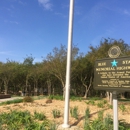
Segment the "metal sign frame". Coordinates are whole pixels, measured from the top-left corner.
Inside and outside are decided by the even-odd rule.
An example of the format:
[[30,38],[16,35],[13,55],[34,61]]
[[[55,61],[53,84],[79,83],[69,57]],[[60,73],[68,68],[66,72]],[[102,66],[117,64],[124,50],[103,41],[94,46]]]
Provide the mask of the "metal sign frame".
[[130,91],[130,57],[120,57],[118,58],[110,58],[98,60],[97,59],[95,63],[94,74],[94,89],[100,90],[115,91]]

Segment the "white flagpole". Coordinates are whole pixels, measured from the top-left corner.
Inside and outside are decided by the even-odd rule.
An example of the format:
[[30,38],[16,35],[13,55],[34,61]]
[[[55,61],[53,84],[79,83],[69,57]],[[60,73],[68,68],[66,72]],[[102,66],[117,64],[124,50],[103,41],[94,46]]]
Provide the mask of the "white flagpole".
[[68,36],[68,46],[67,57],[67,61],[66,74],[66,78],[65,93],[65,98],[64,113],[64,124],[61,126],[64,128],[68,128],[71,126],[67,123],[69,123],[69,104],[70,88],[70,77],[71,61],[71,49],[72,45],[73,29],[73,20],[74,4],[74,0],[70,0],[70,6],[69,17],[69,21]]

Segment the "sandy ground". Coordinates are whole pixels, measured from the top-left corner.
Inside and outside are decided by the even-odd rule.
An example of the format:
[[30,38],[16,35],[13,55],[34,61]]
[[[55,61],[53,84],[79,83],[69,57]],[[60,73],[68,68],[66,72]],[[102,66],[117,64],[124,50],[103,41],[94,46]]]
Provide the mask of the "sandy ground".
[[[31,112],[33,115],[34,111],[36,111],[40,113],[44,113],[46,115],[47,119],[51,120],[55,122],[60,125],[63,124],[64,110],[64,101],[56,100],[52,100],[52,103],[46,103],[46,100],[48,99],[39,99],[41,100],[36,100],[32,103],[21,103],[8,105],[0,106],[0,113],[7,112],[11,110],[18,110],[25,111],[27,110]],[[87,107],[91,110],[90,111],[91,115],[90,120],[97,118],[97,113],[102,110],[104,110],[104,117],[107,114],[113,115],[113,110],[108,107],[108,104],[105,105],[104,108],[100,108],[96,106],[98,105],[90,105],[86,104],[87,100],[82,100],[84,101],[70,101],[70,108],[72,108],[76,106],[78,107],[78,110],[79,118],[77,119],[74,118],[69,115],[69,124],[72,125],[79,126],[77,127],[83,128],[84,120],[85,111]],[[128,123],[130,124],[130,108],[129,104],[125,104],[126,109],[125,112],[122,112],[119,108],[118,110],[118,114],[119,120],[123,120]],[[52,110],[55,110],[53,109],[59,110],[61,114],[62,115],[58,118],[53,118]],[[120,105],[119,103],[118,107]]]

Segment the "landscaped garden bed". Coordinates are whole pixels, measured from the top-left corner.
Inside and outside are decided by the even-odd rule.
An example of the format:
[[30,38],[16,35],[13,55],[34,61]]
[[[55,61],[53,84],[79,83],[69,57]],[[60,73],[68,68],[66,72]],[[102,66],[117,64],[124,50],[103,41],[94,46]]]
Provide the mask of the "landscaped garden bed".
[[[8,130],[12,129],[29,130],[57,130],[57,126],[63,124],[64,108],[64,102],[61,97],[57,96],[58,97],[53,97],[47,98],[40,98],[42,97],[34,98],[38,100],[30,100],[30,98],[25,98],[24,102],[21,100],[19,100],[19,104],[16,100],[14,102],[12,101],[5,103],[1,103],[0,110],[0,120],[1,124],[0,129],[3,130],[7,129]],[[111,105],[104,99],[95,98],[91,98],[88,100],[80,98],[76,98],[72,97],[70,101],[70,106],[69,123],[70,125],[74,125],[79,127],[79,130],[108,130],[113,129],[113,110]],[[129,101],[125,102],[123,101],[119,101],[118,108],[119,114],[118,112],[119,118],[119,130],[130,130],[130,110]]]

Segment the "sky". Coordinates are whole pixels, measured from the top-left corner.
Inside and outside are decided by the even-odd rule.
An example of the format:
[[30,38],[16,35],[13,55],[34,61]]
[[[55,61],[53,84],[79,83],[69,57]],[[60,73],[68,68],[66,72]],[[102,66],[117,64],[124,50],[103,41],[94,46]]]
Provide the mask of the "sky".
[[[69,10],[70,0],[0,0],[0,61],[6,62],[8,58],[10,60],[19,62],[23,62],[24,58],[31,55],[35,58],[33,62],[42,62],[42,57],[45,58],[55,47],[59,48],[61,44],[67,46],[68,42],[68,32]],[[89,50],[89,46],[91,45],[95,47],[99,45],[100,41],[104,38],[112,38],[117,40],[122,39],[128,44],[130,44],[130,0],[75,0],[74,5],[74,11],[73,34],[73,45],[77,46],[82,53],[86,54]]]

